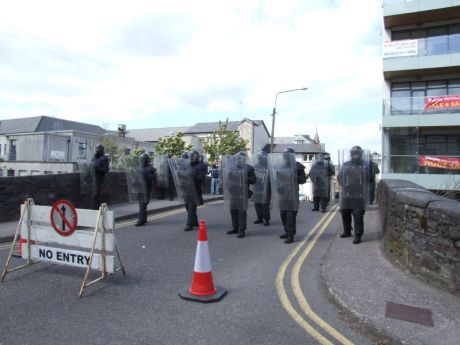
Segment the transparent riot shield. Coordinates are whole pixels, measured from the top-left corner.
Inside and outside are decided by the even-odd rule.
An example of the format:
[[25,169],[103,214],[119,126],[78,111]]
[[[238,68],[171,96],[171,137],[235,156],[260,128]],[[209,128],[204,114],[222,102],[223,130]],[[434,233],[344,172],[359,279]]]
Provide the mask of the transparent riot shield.
[[169,166],[168,159],[167,155],[155,155],[153,161],[153,165],[156,170],[156,176],[157,186],[161,188],[168,188],[169,186]]
[[190,160],[185,158],[169,158],[168,161],[171,172],[178,196],[183,199],[185,203],[190,203],[192,202],[198,205],[199,203],[198,196],[190,164]]
[[252,198],[254,203],[261,204],[266,204],[268,201],[269,179],[268,158],[267,154],[259,154],[254,155],[251,161],[251,163],[254,168],[255,173],[256,177],[256,182],[253,186],[253,193]]
[[269,155],[269,167],[271,188],[272,204],[273,208],[276,210],[297,211],[299,206],[299,189],[297,181],[297,177],[296,162],[294,154],[290,153],[274,153]]
[[90,163],[81,163],[79,164],[78,165],[79,169],[80,181],[80,186],[81,194],[86,195],[90,195],[94,193],[95,189],[95,171],[93,165]]
[[309,177],[313,185],[313,197],[329,198],[330,194],[330,179],[328,175],[329,166],[327,162],[322,155],[317,155],[312,165],[309,173]]
[[226,155],[222,157],[222,179],[225,205],[230,209],[241,210],[246,210],[248,205],[248,185],[247,176],[248,174],[246,162],[246,157],[241,155]]
[[126,179],[128,191],[129,201],[132,202],[137,202],[141,200],[148,202],[147,197],[145,182],[143,171],[140,167],[135,169],[132,169],[125,172]]
[[370,167],[369,162],[370,156],[368,151],[364,149],[358,158],[352,158],[349,150],[339,150],[338,154],[339,168],[339,172],[337,176],[339,187],[340,209],[360,209],[365,210],[369,199],[369,171]]

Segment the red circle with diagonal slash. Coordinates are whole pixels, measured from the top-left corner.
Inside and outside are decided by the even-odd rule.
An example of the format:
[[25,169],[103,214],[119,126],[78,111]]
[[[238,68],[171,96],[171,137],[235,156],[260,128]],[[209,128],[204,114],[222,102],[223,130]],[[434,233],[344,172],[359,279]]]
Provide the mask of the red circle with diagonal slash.
[[[62,236],[70,236],[75,230],[77,226],[78,221],[76,208],[67,200],[62,199],[55,202],[52,206],[50,214],[51,224],[55,231]],[[64,205],[68,211],[72,212],[73,220],[71,224],[67,218],[60,209]],[[54,214],[57,213],[59,217],[63,220],[68,229],[69,230],[61,229],[62,225],[56,223],[54,219]]]

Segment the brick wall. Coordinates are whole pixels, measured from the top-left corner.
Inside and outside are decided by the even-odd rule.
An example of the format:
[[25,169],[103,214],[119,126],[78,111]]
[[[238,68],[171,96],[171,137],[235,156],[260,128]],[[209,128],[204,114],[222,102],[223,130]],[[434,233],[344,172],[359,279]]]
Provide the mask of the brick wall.
[[439,196],[411,182],[402,180],[381,180],[379,188],[379,207],[384,233],[384,247],[392,259],[404,269],[432,284],[460,295],[460,202]]

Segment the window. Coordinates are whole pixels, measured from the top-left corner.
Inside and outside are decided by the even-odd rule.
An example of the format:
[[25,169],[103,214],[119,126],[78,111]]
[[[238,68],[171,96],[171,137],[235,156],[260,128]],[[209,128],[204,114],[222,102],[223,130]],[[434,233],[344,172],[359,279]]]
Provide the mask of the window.
[[86,158],[87,143],[85,142],[79,142],[78,145],[78,158]]
[[3,175],[3,169],[0,169],[0,177],[4,176]]
[[54,173],[51,171],[44,171],[44,173],[45,175],[52,174]]
[[14,176],[15,176],[15,171],[12,169],[8,169],[7,172],[7,176],[11,177]]
[[40,171],[38,170],[31,170],[31,174],[32,176],[39,175],[40,175]]
[[27,175],[27,170],[19,170],[18,172],[18,176],[27,176],[28,174]]
[[12,139],[11,141],[10,139],[10,147],[9,160],[11,161],[15,161],[16,159],[16,145],[17,141],[16,139]]

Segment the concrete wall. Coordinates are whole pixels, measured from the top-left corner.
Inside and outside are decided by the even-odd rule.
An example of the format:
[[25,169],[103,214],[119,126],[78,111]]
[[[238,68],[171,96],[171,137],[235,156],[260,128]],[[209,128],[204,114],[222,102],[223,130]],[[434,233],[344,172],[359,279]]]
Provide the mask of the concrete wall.
[[[27,198],[33,198],[36,204],[41,205],[50,205],[55,201],[62,198],[68,199],[78,208],[91,208],[91,195],[85,195],[80,193],[80,175],[77,173],[68,174],[14,177],[4,177],[0,178],[0,222],[19,219],[19,214],[20,204]],[[125,174],[120,172],[110,172],[105,178],[102,196],[102,201],[111,204],[129,202]],[[210,189],[210,177],[207,177],[203,187],[203,192],[208,194]],[[152,193],[152,198],[156,198],[159,194],[158,189],[154,186]]]
[[[33,198],[36,204],[43,205],[50,205],[55,201],[61,198],[69,199],[77,208],[90,208],[91,204],[91,200],[90,195],[82,195],[80,192],[80,181],[79,174],[74,173],[72,174],[48,175],[16,177],[4,177],[0,178],[0,221],[14,220],[19,218],[19,208],[21,203],[27,198]],[[108,173],[104,184],[102,200],[111,204],[128,201],[126,181],[124,173]]]
[[426,281],[460,296],[460,203],[437,195],[412,182],[403,180],[381,180],[379,187],[379,206],[384,234],[384,243],[385,249],[389,255],[399,266]]

